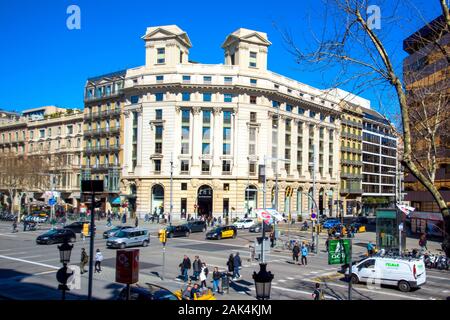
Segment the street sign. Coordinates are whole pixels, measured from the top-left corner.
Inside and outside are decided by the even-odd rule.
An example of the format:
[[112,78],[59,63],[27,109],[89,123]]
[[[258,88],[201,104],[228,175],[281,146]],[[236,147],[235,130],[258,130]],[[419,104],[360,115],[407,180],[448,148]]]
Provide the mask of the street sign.
[[311,220],[313,220],[313,221],[317,220],[317,214],[314,212],[312,212],[310,216]]
[[56,204],[56,199],[54,198],[50,198],[48,202],[50,206],[52,206]]
[[351,240],[349,239],[339,239],[337,240],[329,240],[328,247],[328,264],[347,264],[349,263],[351,258],[350,254],[351,246]]
[[261,211],[261,216],[263,220],[264,223],[269,224],[271,220],[271,216],[269,212],[263,211],[262,213]]
[[120,283],[129,284],[137,283],[139,278],[139,249],[133,249],[131,250],[118,250],[116,258],[116,282]]

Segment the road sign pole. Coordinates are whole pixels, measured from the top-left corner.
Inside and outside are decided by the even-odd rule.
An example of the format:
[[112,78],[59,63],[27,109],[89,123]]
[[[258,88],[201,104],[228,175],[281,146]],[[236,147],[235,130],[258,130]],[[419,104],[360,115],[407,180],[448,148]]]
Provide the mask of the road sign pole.
[[348,281],[348,300],[352,300],[352,261],[352,241],[353,240],[349,239],[349,256]]
[[162,278],[164,281],[165,275],[165,254],[166,244],[164,241],[163,246],[163,269]]
[[92,300],[92,293],[93,277],[94,257],[93,258],[94,252],[94,236],[95,238],[94,229],[94,225],[95,221],[94,217],[95,201],[95,194],[93,191],[92,193],[91,207],[90,236],[90,252],[89,267],[88,296],[88,300]]

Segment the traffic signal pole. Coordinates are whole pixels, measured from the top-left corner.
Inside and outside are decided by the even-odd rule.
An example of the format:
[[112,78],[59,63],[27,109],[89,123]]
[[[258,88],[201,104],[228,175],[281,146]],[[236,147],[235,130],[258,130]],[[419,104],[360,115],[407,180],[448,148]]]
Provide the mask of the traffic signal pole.
[[94,225],[95,221],[94,217],[95,201],[95,194],[96,193],[92,192],[91,204],[91,208],[90,235],[90,253],[89,260],[88,291],[88,300],[92,300],[92,290],[93,278],[94,258],[94,240],[95,236],[94,229]]

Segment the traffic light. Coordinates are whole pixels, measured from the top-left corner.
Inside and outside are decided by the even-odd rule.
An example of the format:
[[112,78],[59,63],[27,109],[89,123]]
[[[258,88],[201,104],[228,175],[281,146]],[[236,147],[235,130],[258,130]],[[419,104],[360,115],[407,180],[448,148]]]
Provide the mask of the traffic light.
[[165,229],[161,229],[159,232],[159,239],[161,243],[166,243],[167,238],[166,235],[166,231]]

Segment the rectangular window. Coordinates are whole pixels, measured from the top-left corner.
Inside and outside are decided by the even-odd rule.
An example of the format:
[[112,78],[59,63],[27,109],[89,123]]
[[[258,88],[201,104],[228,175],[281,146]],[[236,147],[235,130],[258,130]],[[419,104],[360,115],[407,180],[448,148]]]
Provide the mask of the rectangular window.
[[190,93],[188,92],[183,92],[182,95],[182,101],[190,101]]
[[231,153],[231,145],[228,143],[224,143],[223,146],[223,154],[226,155],[230,155]]
[[298,114],[303,115],[305,112],[306,111],[302,108],[298,107]]
[[155,112],[155,120],[162,120],[162,109],[156,109]]
[[316,112],[312,111],[310,111],[310,116],[311,118],[315,118],[316,114]]
[[165,62],[165,48],[157,48],[157,64],[164,64]]
[[223,127],[223,139],[227,141],[230,140],[231,140],[231,128],[229,128],[225,127],[224,129]]
[[292,112],[293,107],[290,105],[286,105],[286,111],[291,112]]
[[45,129],[41,129],[40,132],[40,138],[45,138]]
[[203,101],[206,102],[211,102],[211,98],[212,94],[210,93],[203,93]]
[[250,52],[249,61],[249,66],[252,67],[257,67],[257,53],[255,52]]
[[156,76],[156,82],[159,83],[163,82],[164,78],[164,76],[163,75],[160,75]]
[[224,96],[224,102],[232,102],[232,99],[233,95],[229,93],[225,93]]
[[191,77],[192,76],[187,75],[183,75],[182,77],[183,83],[190,83]]
[[48,130],[48,136],[51,137],[52,135],[52,130],[50,127]]
[[133,104],[135,104],[139,102],[139,96],[131,96],[130,98],[130,102]]
[[155,153],[157,154],[161,154],[162,152],[162,142],[156,142],[155,145]]
[[249,171],[250,175],[252,175],[256,174],[256,164],[254,162],[250,162],[249,167]]
[[257,113],[255,112],[250,112],[250,122],[257,122]]
[[210,138],[210,134],[211,130],[210,127],[203,127],[202,139],[205,140],[209,140]]
[[[186,173],[189,171],[189,160],[181,160],[180,165],[180,170],[181,172]],[[186,188],[184,189],[182,187],[182,191],[183,190],[187,190],[187,185],[185,182],[184,185],[186,185]],[[182,185],[183,186],[183,182]]]
[[230,173],[231,171],[231,161],[227,160],[223,160],[222,163],[222,172],[226,173]]
[[155,93],[155,100],[158,102],[163,101],[163,93],[159,92],[161,93]]
[[189,134],[190,130],[189,126],[183,126],[182,129],[182,140],[188,140],[189,138]]
[[250,104],[256,104],[257,102],[257,97],[255,96],[250,96]]
[[186,109],[183,109],[182,112],[182,123],[185,124],[189,124],[190,122],[190,110]]
[[212,81],[212,77],[210,76],[204,76],[203,78],[203,82],[206,84],[210,84]]
[[206,155],[209,154],[210,154],[210,144],[208,143],[203,143],[202,146],[202,154]]
[[224,111],[223,115],[224,117],[224,124],[226,124],[230,125],[231,123],[231,115],[232,115],[231,111]]
[[272,100],[274,101],[272,101],[272,105],[274,108],[278,108],[280,106],[280,102]]
[[158,140],[162,140],[163,134],[163,126],[156,126],[155,129],[155,139]]
[[232,82],[232,77],[224,77],[224,83],[227,84],[231,84]]
[[210,161],[206,160],[202,160],[202,172],[205,173],[209,173],[210,169]]
[[155,173],[160,173],[161,171],[161,161],[160,159],[156,159],[155,161],[154,159],[154,169]]
[[257,79],[250,79],[250,84],[254,86],[255,85],[257,84]]
[[[187,183],[181,183],[181,190],[185,191],[186,189],[187,191]],[[183,165],[183,160],[182,163]]]
[[189,154],[189,143],[187,142],[182,142],[181,147],[181,154]]
[[73,134],[73,126],[72,125],[68,125],[67,128],[67,134]]

